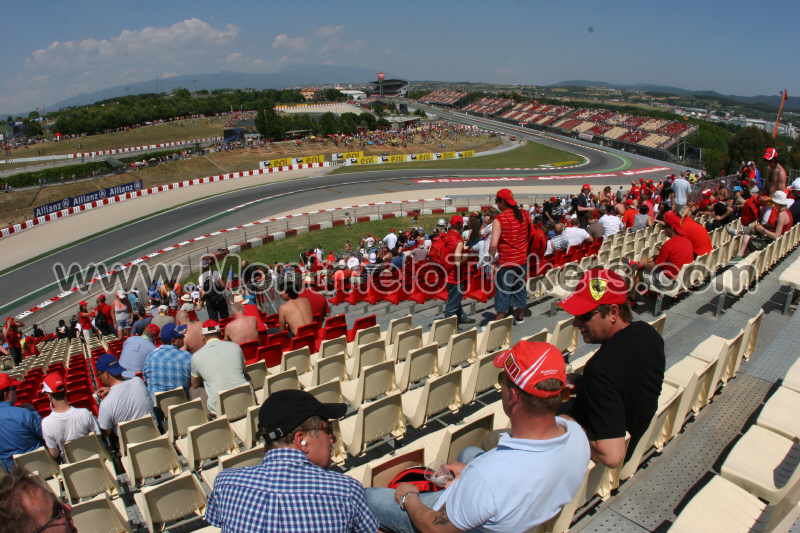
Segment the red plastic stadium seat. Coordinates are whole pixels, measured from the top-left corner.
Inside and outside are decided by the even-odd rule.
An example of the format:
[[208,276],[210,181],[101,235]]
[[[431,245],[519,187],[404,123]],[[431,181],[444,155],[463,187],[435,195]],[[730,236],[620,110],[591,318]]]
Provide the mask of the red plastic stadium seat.
[[288,332],[284,331],[279,331],[281,332],[274,333],[267,336],[266,343],[266,347],[275,346],[279,346],[283,350],[287,349],[289,345],[289,339]]
[[312,334],[308,334],[308,335],[293,337],[289,346],[289,350],[295,350],[307,346],[312,354],[315,352],[316,337]]
[[355,338],[357,331],[371,327],[376,326],[376,314],[370,315],[358,318],[354,323],[353,327],[349,330],[347,334],[347,338],[348,342],[352,342]]
[[240,346],[244,354],[245,364],[250,364],[257,361],[258,359],[257,351],[259,347],[259,341],[251,341],[240,344]]
[[324,325],[326,328],[336,326],[347,326],[345,314],[341,314],[333,316],[327,318]]
[[278,366],[281,364],[283,351],[281,345],[275,345],[271,346],[258,348],[257,352],[259,360],[264,360],[266,365],[268,368]]
[[312,322],[312,323],[304,325],[298,328],[295,334],[295,337],[302,337],[307,335],[316,336],[316,335],[320,328],[320,322]]

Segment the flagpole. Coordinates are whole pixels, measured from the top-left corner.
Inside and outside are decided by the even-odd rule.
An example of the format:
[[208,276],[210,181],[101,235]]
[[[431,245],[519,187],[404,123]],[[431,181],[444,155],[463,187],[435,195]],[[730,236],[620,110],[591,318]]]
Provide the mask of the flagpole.
[[779,127],[785,103],[788,98],[788,93],[785,88],[781,96],[780,103],[776,118],[775,124],[773,130],[773,139],[777,139]]

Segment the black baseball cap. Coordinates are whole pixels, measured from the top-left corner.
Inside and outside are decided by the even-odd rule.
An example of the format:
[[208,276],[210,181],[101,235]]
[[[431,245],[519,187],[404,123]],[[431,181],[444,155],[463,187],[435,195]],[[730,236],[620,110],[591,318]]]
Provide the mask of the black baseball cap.
[[343,403],[321,403],[312,395],[302,390],[288,389],[275,392],[266,399],[260,409],[259,414],[260,432],[269,440],[276,440],[289,434],[310,417],[317,416],[325,420],[337,419],[343,417],[346,412],[347,406]]

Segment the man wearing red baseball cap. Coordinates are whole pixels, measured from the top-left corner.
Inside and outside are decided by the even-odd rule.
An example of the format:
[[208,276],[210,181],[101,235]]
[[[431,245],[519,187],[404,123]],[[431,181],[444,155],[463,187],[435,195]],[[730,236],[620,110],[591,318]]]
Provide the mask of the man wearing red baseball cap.
[[499,377],[503,410],[510,417],[510,432],[501,434],[497,447],[485,452],[481,448],[469,447],[462,452],[460,459],[473,458],[467,464],[457,462],[445,465],[456,477],[443,492],[420,493],[414,484],[400,484],[392,494],[391,489],[367,489],[367,501],[383,528],[400,533],[419,531],[529,531],[556,515],[563,505],[572,500],[581,485],[590,457],[589,443],[583,429],[574,421],[556,416],[567,383],[563,355],[554,345],[542,342],[520,341],[510,349],[495,356],[494,365],[501,370]]
[[778,161],[779,153],[774,147],[767,147],[762,158],[767,162],[768,171],[766,184],[768,195],[772,196],[776,190],[785,190],[787,183],[787,174],[785,169]]
[[476,321],[467,317],[462,308],[462,302],[465,289],[466,275],[464,268],[465,264],[464,243],[461,233],[463,228],[463,216],[455,214],[450,218],[448,231],[440,237],[437,245],[438,253],[434,253],[433,247],[429,253],[430,257],[444,268],[447,275],[447,281],[446,285],[448,296],[444,309],[444,317],[456,316],[459,324],[471,324]]
[[[585,342],[601,345],[583,369],[582,377],[575,377],[575,398],[568,411],[582,426],[589,436],[593,459],[611,467],[618,467],[628,458],[649,425],[656,410],[665,368],[664,342],[657,331],[646,322],[633,321],[631,308],[627,300],[628,284],[621,276],[612,270],[592,269],[585,274],[574,293],[559,304],[565,311],[574,316],[574,324],[580,331]],[[626,430],[631,436],[626,452],[625,436]]]
[[42,420],[42,433],[45,445],[52,457],[57,458],[63,454],[63,444],[91,433],[100,434],[100,428],[93,414],[85,408],[78,408],[71,406],[66,397],[67,393],[64,376],[59,372],[53,372],[44,377],[42,384],[42,391],[49,397],[52,413]]
[[14,469],[13,455],[28,452],[42,446],[41,420],[37,412],[33,410],[14,406],[16,399],[16,388],[22,383],[5,373],[0,373],[0,429],[0,463],[9,473]]

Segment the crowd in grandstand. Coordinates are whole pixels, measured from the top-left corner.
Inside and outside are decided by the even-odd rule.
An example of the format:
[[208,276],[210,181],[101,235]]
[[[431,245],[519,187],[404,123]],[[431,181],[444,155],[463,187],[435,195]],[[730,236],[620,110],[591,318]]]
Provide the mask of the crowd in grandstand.
[[[0,372],[0,462],[8,473],[0,482],[0,517],[25,532],[70,523],[70,512],[43,483],[15,466],[15,456],[43,447],[55,461],[66,461],[65,445],[91,433],[102,435],[110,449],[122,454],[116,439],[121,423],[152,416],[162,432],[167,424],[155,395],[178,388],[201,400],[211,417],[221,417],[220,392],[249,382],[245,367],[276,346],[278,362],[285,350],[305,347],[316,353],[330,329],[355,340],[341,317],[327,316],[345,285],[367,286],[392,271],[417,277],[423,265],[439,265],[445,316],[455,316],[460,326],[474,323],[461,306],[476,277],[493,279],[494,319],[510,318],[523,325],[527,310],[526,280],[617,234],[659,224],[667,236],[657,253],[629,265],[635,273],[631,279],[605,267],[588,270],[573,293],[560,302],[587,343],[600,345],[580,376],[567,375],[563,355],[553,344],[524,340],[495,354],[502,406],[511,426],[481,447],[467,447],[455,460],[428,474],[431,483],[397,482],[388,488],[364,488],[354,479],[330,469],[335,421],[346,414],[346,404],[321,402],[304,390],[285,390],[269,394],[258,411],[259,433],[267,451],[259,465],[222,471],[214,481],[205,515],[206,522],[227,531],[431,531],[525,531],[554,517],[579,491],[589,459],[616,468],[630,456],[656,412],[665,363],[663,338],[650,324],[632,319],[636,281],[669,282],[688,263],[712,250],[709,232],[739,218],[746,234],[739,255],[761,249],[800,220],[800,177],[788,186],[772,147],[764,154],[771,171],[761,184],[747,164],[732,182],[694,186],[684,175],[633,181],[629,187],[594,189],[587,183],[576,194],[522,207],[510,189],[498,190],[493,208],[442,219],[430,231],[417,225],[379,235],[354,236],[342,250],[312,249],[301,253],[296,265],[242,265],[240,276],[224,275],[208,260],[196,283],[155,283],[143,291],[121,291],[79,303],[76,314],[48,334],[35,325],[28,336],[13,318],[3,324],[3,364],[14,368],[54,339],[77,339],[85,344],[89,365],[78,354],[78,372],[59,364],[29,370],[22,381]],[[96,379],[93,387],[85,370],[90,366]],[[39,512],[41,504],[51,506],[46,516]],[[278,308],[270,308],[273,297],[281,299]]]

